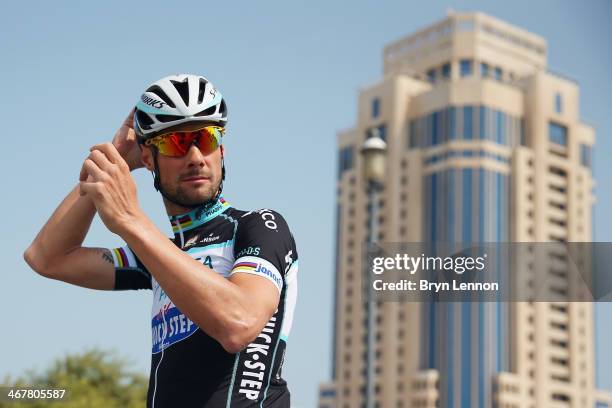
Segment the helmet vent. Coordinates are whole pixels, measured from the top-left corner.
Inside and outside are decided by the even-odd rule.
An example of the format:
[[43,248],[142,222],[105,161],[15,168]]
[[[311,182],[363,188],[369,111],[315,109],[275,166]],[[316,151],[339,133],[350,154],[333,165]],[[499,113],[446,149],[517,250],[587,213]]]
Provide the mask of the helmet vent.
[[204,98],[207,81],[202,78],[200,78],[199,81],[199,88],[198,99],[197,103],[200,104],[203,102]]
[[150,87],[144,92],[149,92],[153,93],[159,97],[161,99],[169,106],[173,108],[177,108],[176,107],[174,103],[168,96],[162,88],[156,85]]
[[185,81],[181,82],[171,80],[170,82],[173,84],[176,89],[187,107],[189,104],[189,96],[188,83],[186,78]]
[[139,110],[138,109],[136,113],[137,117],[137,120],[140,126],[144,129],[150,129],[151,126],[154,122],[149,115]]
[[163,115],[159,114],[161,115],[155,115],[156,119],[163,123],[171,122],[174,121],[179,120],[184,118],[185,117],[174,115]]
[[216,110],[216,105],[214,105],[194,115],[199,117],[202,116],[209,116],[214,114]]
[[223,99],[220,104],[219,111],[222,117],[226,117],[227,115],[227,110],[225,100]]

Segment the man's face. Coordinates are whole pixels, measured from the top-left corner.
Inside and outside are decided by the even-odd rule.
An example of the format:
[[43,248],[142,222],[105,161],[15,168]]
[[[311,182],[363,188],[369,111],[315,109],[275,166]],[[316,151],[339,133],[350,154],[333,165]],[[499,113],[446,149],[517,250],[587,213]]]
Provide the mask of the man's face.
[[[205,156],[194,143],[189,149],[186,155],[182,157],[168,157],[158,153],[157,157],[159,168],[161,186],[164,192],[174,203],[178,203],[184,207],[195,207],[215,197],[219,188],[222,176],[221,171],[222,146]],[[142,161],[149,170],[154,170],[151,148],[143,148]]]

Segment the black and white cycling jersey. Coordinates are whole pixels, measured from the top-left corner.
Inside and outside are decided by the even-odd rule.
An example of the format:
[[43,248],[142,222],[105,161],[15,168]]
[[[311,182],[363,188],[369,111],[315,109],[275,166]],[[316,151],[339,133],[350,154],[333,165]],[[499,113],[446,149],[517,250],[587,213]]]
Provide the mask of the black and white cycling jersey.
[[272,282],[280,292],[280,300],[276,311],[257,338],[239,353],[233,354],[226,352],[217,341],[208,335],[179,310],[129,247],[116,248],[112,250],[116,271],[115,290],[138,289],[153,289],[152,322],[152,359],[147,404],[148,408],[188,407],[289,407],[289,391],[281,373],[297,295],[298,255],[293,237],[283,217],[273,210],[242,211],[233,208],[222,197],[184,215],[170,217],[174,234],[173,242],[185,252],[226,278],[236,273],[254,274]]

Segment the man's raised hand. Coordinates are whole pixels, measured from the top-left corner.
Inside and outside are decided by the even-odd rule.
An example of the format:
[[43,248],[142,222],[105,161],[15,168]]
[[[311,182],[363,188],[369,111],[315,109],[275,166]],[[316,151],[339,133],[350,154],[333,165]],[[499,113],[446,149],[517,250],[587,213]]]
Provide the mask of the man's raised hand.
[[141,150],[138,145],[133,127],[134,113],[136,109],[132,109],[121,126],[117,131],[112,141],[112,143],[116,148],[119,153],[129,166],[130,171],[143,167],[141,160]]
[[132,177],[127,162],[123,159],[114,145],[109,143],[92,146],[90,155],[84,162],[79,176],[80,184],[80,194],[88,196],[93,202],[101,219],[109,230],[120,235],[121,230],[131,224],[135,218],[143,214],[138,204],[136,185]]

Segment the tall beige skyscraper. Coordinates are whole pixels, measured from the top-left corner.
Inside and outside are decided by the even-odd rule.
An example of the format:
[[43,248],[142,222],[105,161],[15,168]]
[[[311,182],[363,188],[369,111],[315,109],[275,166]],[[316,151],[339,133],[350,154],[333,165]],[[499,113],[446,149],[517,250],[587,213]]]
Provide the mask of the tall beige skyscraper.
[[[496,407],[503,408],[612,407],[612,394],[595,389],[593,304],[584,302],[426,303],[379,302],[370,321],[362,293],[362,245],[369,233],[371,208],[376,207],[378,242],[592,242],[592,207],[594,203],[591,153],[595,140],[594,129],[579,118],[579,85],[571,79],[547,70],[547,41],[534,34],[484,14],[451,12],[445,19],[384,47],[384,75],[379,81],[360,90],[356,125],[338,134],[337,240],[334,354],[332,380],[319,386],[319,407]],[[386,183],[376,203],[370,203],[362,181],[360,147],[373,134],[382,137],[388,145]],[[552,270],[546,281],[559,290],[567,290],[568,278]]]

